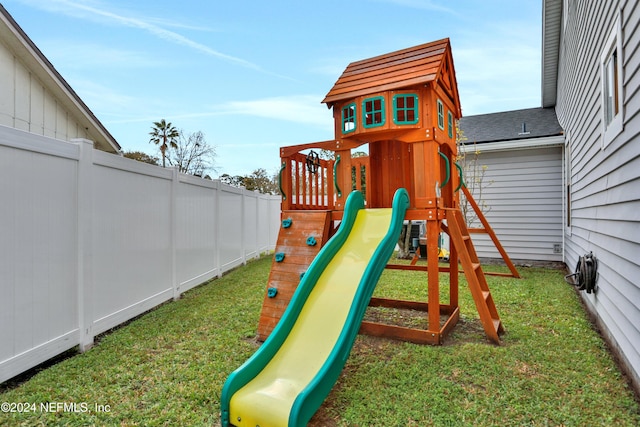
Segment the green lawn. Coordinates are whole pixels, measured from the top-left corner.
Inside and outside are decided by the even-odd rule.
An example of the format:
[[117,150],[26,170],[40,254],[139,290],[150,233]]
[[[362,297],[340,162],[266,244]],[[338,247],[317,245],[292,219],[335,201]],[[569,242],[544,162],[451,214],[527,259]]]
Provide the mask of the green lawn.
[[[489,283],[506,330],[501,346],[491,345],[485,337],[465,283],[461,284],[461,320],[444,346],[432,347],[359,336],[341,377],[310,425],[321,426],[633,426],[640,425],[640,407],[604,344],[588,320],[573,289],[564,282],[562,271],[521,267],[522,279],[488,277]],[[219,424],[219,400],[221,388],[228,374],[246,360],[258,347],[254,338],[270,264],[268,256],[185,294],[181,300],[163,305],[121,328],[100,338],[92,350],[66,359],[40,372],[21,384],[9,383],[0,388],[0,402],[24,404],[35,413],[0,413],[0,425],[35,425],[210,426]],[[426,284],[424,273],[386,270],[375,295],[425,300]],[[376,317],[401,318],[405,313],[375,313]]]

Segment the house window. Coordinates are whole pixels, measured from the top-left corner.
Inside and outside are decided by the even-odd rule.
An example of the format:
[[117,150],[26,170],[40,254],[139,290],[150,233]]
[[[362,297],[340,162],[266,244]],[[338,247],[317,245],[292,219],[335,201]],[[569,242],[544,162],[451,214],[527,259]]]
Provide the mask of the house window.
[[605,49],[601,56],[602,106],[603,133],[602,148],[604,148],[623,130],[623,109],[622,102],[623,98],[622,73],[622,51],[620,19],[618,17],[615,22],[614,27],[605,45]]
[[362,108],[363,110],[363,126],[366,128],[374,127],[383,125],[385,121],[384,104],[384,97],[375,97],[373,98],[364,99]]
[[609,126],[613,120],[619,113],[620,108],[619,107],[618,76],[617,68],[618,60],[617,50],[615,48],[610,56],[606,59],[603,70],[604,76],[604,92],[605,114],[605,125]]
[[444,119],[444,107],[442,102],[439,98],[437,101],[437,108],[438,126],[441,130],[445,130]]
[[451,112],[449,110],[447,116],[448,118],[447,122],[448,126],[448,134],[449,138],[453,138],[453,116]]
[[571,177],[572,173],[571,164],[571,152],[570,135],[568,131],[565,136],[564,159],[565,163],[564,167],[564,171],[565,197],[565,217],[565,224],[569,235],[571,232]]
[[355,131],[356,127],[356,106],[354,103],[350,103],[342,108],[342,133],[347,133]]
[[414,94],[400,94],[394,96],[393,99],[394,123],[399,124],[416,124],[419,118],[418,109],[418,96]]

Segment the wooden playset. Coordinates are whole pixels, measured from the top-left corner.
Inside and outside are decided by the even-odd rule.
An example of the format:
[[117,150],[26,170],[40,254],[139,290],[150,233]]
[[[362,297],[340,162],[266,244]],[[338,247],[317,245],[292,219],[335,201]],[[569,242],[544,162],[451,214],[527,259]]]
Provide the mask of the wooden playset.
[[[363,321],[360,332],[419,343],[440,344],[459,319],[458,292],[460,266],[465,275],[487,337],[498,344],[503,328],[470,236],[472,231],[489,233],[513,275],[518,278],[517,272],[464,183],[462,169],[457,162],[456,122],[462,116],[450,44],[448,38],[349,64],[322,102],[332,109],[335,125],[335,140],[325,141],[281,148],[280,188],[282,195],[282,222],[258,328],[258,339],[265,340],[279,320],[302,276],[319,250],[331,236],[342,216],[346,197],[353,189],[364,193],[367,208],[390,207],[395,190],[403,187],[409,192],[410,206],[405,215],[407,221],[421,220],[426,222],[426,266],[413,262],[409,265],[390,264],[386,268],[405,269],[426,273],[428,294],[428,302],[372,298],[369,305],[418,310],[427,313],[428,325],[426,330]],[[471,202],[483,225],[482,229],[468,230],[459,207],[460,191]],[[440,264],[438,242],[441,231],[450,236],[449,266]],[[448,302],[441,302],[439,273],[447,273],[449,280]],[[317,151],[333,152],[332,160],[323,160]],[[351,156],[354,150],[363,151],[368,145],[368,156]]]

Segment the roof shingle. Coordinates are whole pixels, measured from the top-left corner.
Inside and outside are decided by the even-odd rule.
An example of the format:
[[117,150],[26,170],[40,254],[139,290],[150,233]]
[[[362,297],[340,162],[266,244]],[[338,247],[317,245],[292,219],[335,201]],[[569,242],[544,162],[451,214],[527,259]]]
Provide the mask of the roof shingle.
[[558,122],[554,108],[533,108],[462,117],[460,121],[460,127],[466,139],[464,143],[480,143],[533,138],[562,135],[564,131]]
[[359,61],[349,64],[322,102],[331,106],[334,102],[353,98],[377,92],[404,88],[432,81],[437,78],[449,46],[449,38],[440,40],[401,50]]

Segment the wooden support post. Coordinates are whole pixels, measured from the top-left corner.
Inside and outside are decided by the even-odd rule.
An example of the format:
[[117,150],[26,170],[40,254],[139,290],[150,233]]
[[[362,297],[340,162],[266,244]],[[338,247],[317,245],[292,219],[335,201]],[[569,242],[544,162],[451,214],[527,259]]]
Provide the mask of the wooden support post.
[[439,255],[438,244],[440,226],[438,220],[429,220],[426,225],[427,237],[426,247],[427,251],[428,283],[428,329],[434,334],[437,330],[438,336],[440,329],[440,307],[439,284],[438,255]]

